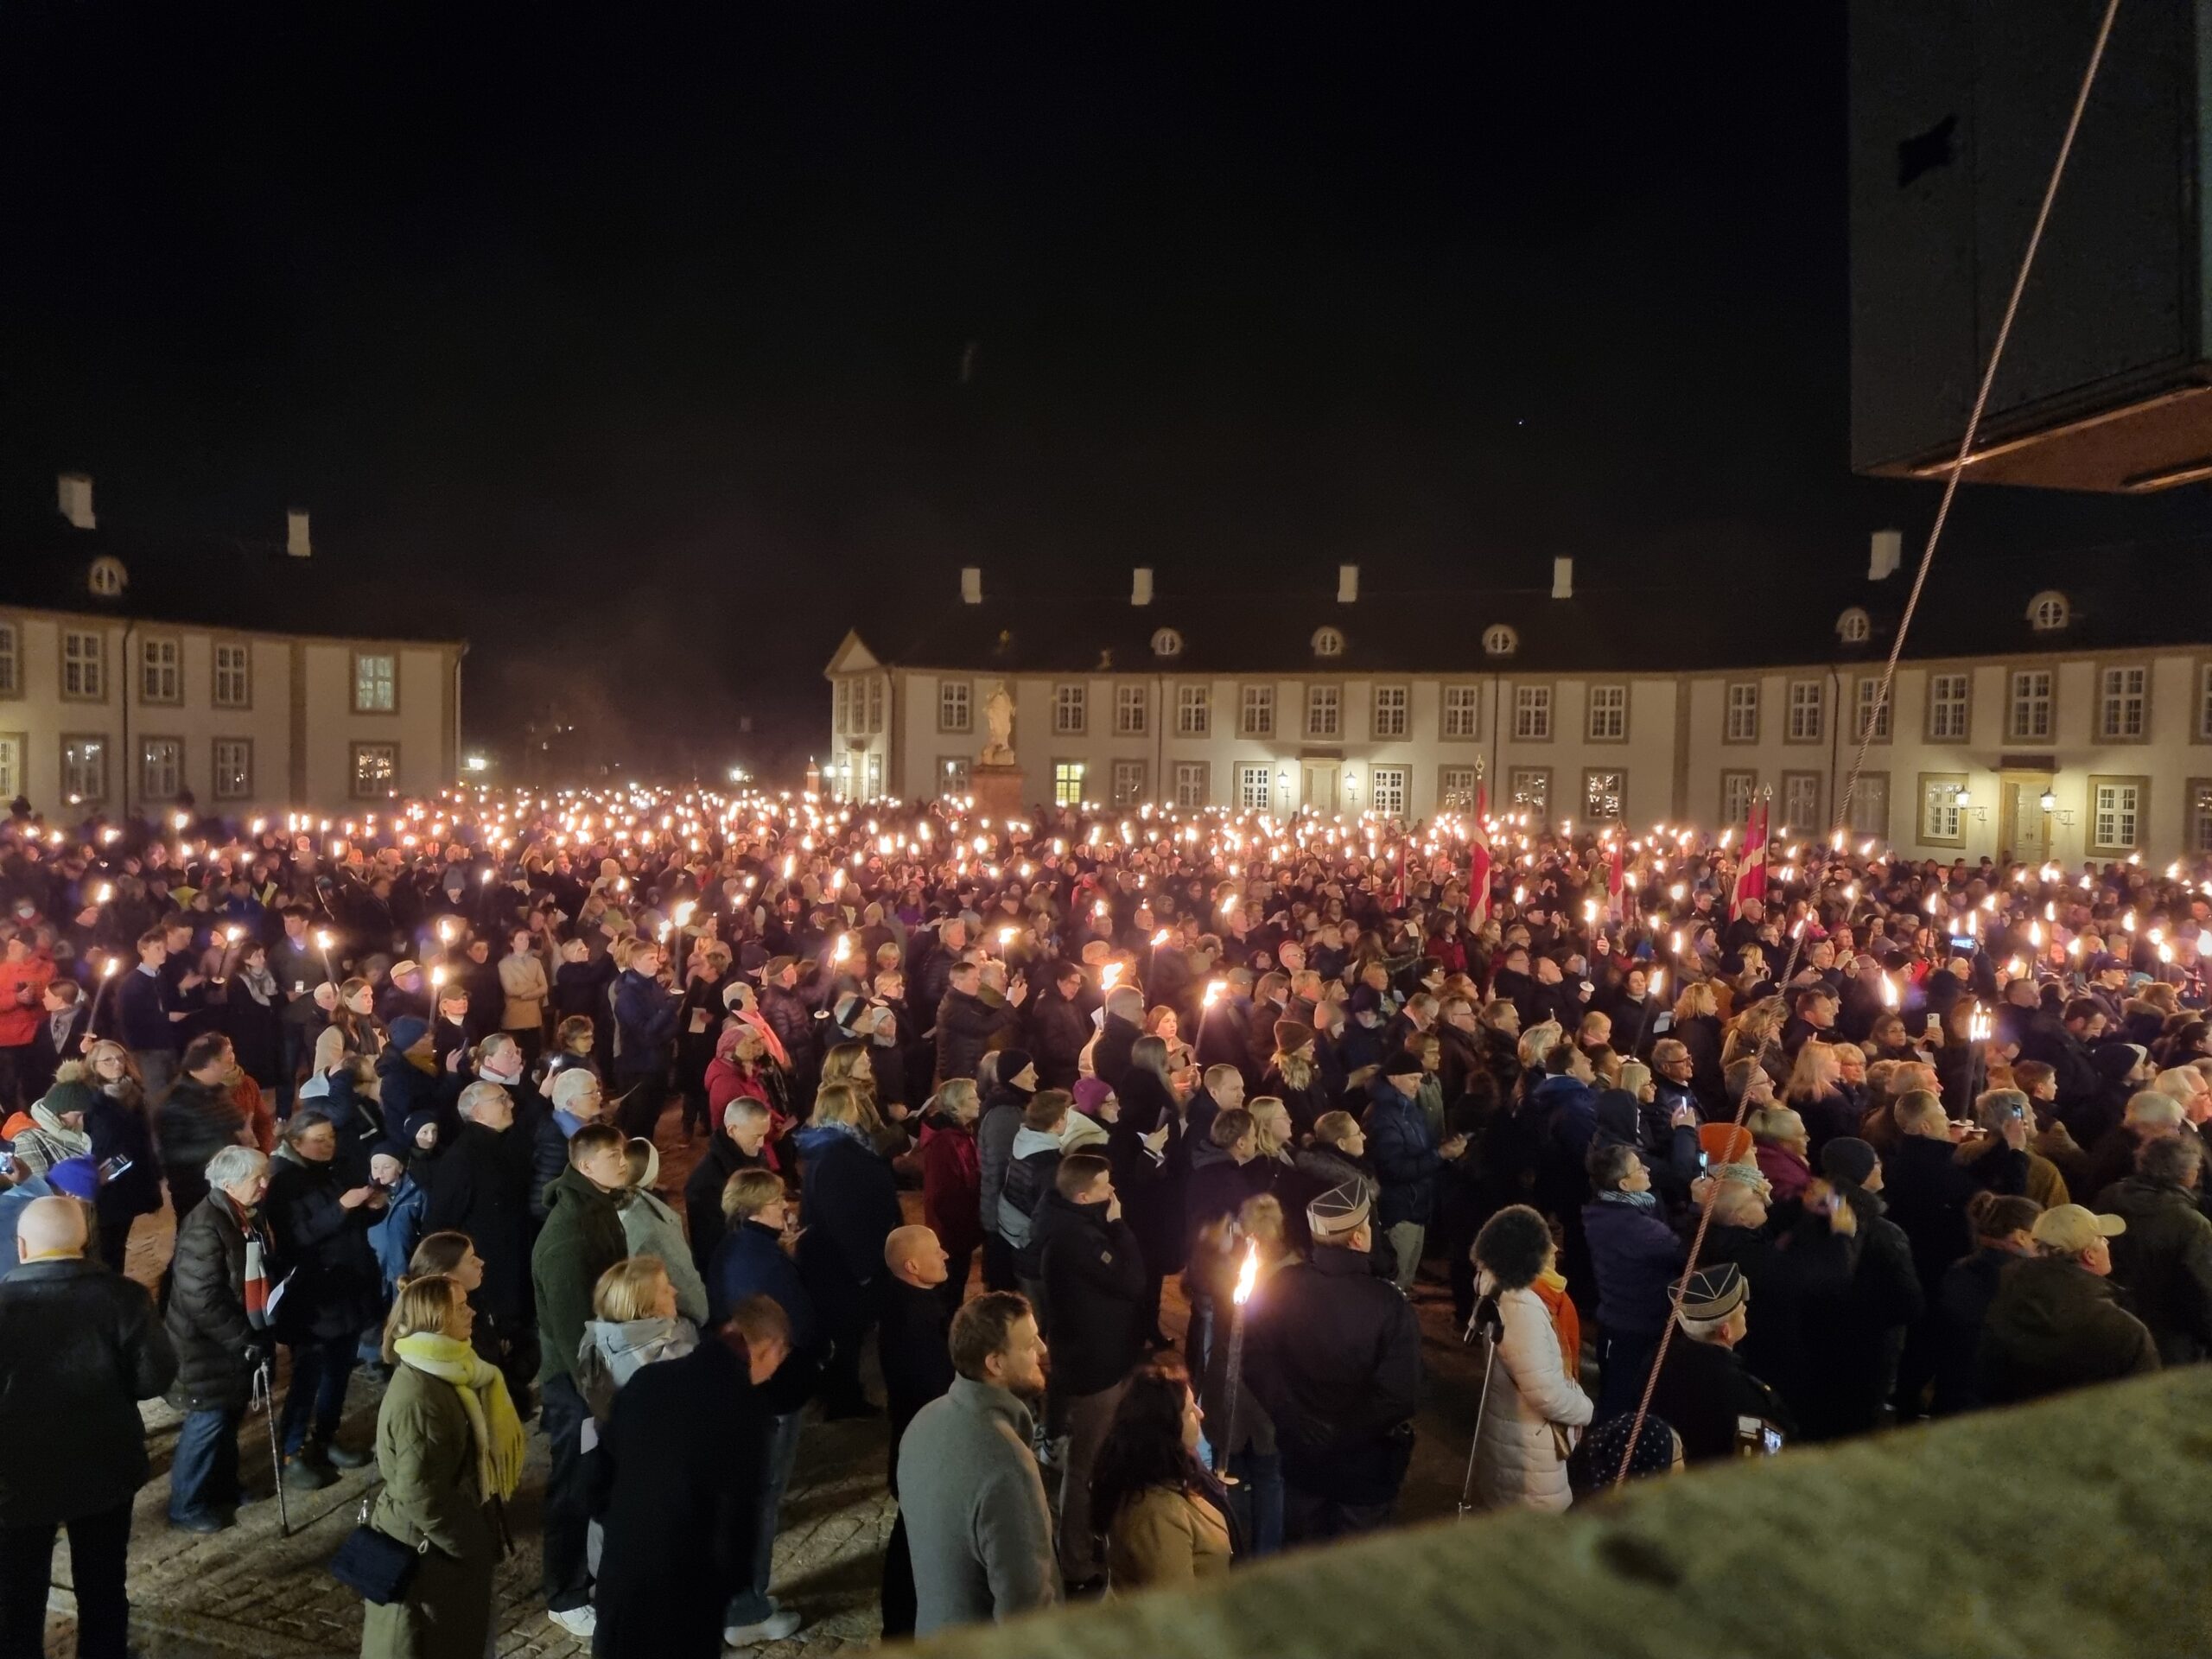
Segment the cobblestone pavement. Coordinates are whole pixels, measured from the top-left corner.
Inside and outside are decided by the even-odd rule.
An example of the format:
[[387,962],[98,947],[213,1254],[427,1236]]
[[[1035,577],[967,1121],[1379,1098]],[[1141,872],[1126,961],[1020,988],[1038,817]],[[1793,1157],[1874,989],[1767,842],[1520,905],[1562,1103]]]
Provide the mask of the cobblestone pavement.
[[[238,1526],[210,1537],[182,1534],[166,1526],[167,1476],[180,1414],[159,1401],[146,1406],[153,1471],[136,1505],[130,1580],[135,1637],[146,1659],[208,1659],[245,1653],[261,1659],[308,1659],[359,1651],[360,1602],[322,1570],[377,1482],[373,1466],[349,1473],[322,1492],[287,1492],[291,1533],[280,1536],[267,1419],[251,1415],[242,1428],[242,1467],[248,1489],[265,1495],[242,1510]],[[797,1637],[749,1650],[769,1659],[824,1654],[868,1645],[879,1637],[880,1560],[894,1516],[885,1483],[888,1431],[880,1421],[808,1424],[776,1541],[773,1593],[809,1619]],[[1416,1300],[1422,1317],[1431,1393],[1401,1510],[1406,1521],[1451,1514],[1457,1503],[1478,1377],[1450,1329],[1449,1305],[1440,1287],[1424,1284]],[[498,1653],[504,1659],[569,1659],[589,1648],[548,1621],[538,1592],[537,1520],[546,1465],[545,1443],[533,1433],[523,1484],[509,1511],[516,1548],[497,1576]],[[46,1652],[55,1659],[74,1653],[67,1542],[57,1547]],[[167,1212],[135,1235],[129,1266],[133,1276],[154,1284],[170,1250]],[[357,1376],[349,1399],[345,1441],[365,1448],[372,1443],[379,1389]],[[664,1128],[661,1185],[677,1192],[694,1154]],[[1170,1284],[1169,1327],[1179,1332],[1184,1312]]]

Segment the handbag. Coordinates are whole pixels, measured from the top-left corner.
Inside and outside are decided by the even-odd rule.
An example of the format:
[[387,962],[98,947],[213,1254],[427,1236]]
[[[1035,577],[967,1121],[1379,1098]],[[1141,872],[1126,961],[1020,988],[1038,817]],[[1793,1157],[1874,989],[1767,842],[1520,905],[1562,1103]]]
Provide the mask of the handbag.
[[327,1567],[331,1575],[372,1603],[388,1605],[404,1600],[420,1560],[430,1550],[428,1538],[412,1548],[368,1524],[372,1499],[363,1497],[354,1529],[347,1535]]

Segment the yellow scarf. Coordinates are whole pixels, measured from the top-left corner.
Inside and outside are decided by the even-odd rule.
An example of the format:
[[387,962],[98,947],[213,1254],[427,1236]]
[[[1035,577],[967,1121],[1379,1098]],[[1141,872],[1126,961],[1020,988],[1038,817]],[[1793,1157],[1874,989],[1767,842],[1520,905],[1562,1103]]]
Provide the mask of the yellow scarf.
[[454,1387],[465,1408],[477,1450],[480,1499],[510,1498],[519,1483],[526,1439],[500,1370],[476,1355],[466,1343],[444,1335],[423,1332],[397,1338],[393,1348],[406,1363]]

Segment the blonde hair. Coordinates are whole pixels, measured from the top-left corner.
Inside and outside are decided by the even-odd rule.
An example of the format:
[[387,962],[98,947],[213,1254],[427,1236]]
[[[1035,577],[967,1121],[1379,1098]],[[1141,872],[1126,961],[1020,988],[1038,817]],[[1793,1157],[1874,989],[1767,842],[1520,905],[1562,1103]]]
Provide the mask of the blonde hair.
[[1262,1193],[1246,1199],[1238,1211],[1237,1225],[1245,1236],[1261,1243],[1263,1255],[1280,1255],[1287,1251],[1284,1208],[1274,1194]]
[[1557,1020],[1544,1020],[1529,1028],[1522,1033],[1517,1045],[1517,1056],[1524,1070],[1541,1068],[1545,1053],[1565,1039],[1563,1028]]
[[948,1079],[938,1086],[930,1103],[932,1106],[958,1118],[968,1109],[980,1108],[974,1079],[962,1077]]
[[1835,1083],[1840,1076],[1840,1062],[1831,1045],[1809,1040],[1801,1046],[1783,1094],[1790,1101],[1813,1101],[1822,1097],[1827,1085]]
[[407,1337],[420,1334],[445,1334],[454,1307],[466,1298],[458,1279],[439,1272],[399,1280],[391,1308],[385,1325],[380,1351],[387,1366],[399,1363],[396,1343]]
[[1694,1017],[1710,1016],[1717,1017],[1719,1014],[1718,996],[1712,984],[1708,981],[1698,980],[1686,984],[1676,999],[1673,1011],[1677,1023]]
[[1793,1109],[1781,1106],[1758,1108],[1751,1114],[1746,1126],[1755,1141],[1766,1144],[1781,1145],[1805,1141],[1808,1131],[1802,1116]]
[[772,1171],[758,1166],[741,1168],[733,1173],[725,1184],[720,1205],[726,1220],[734,1223],[749,1219],[760,1210],[786,1195],[781,1177]]
[[670,1283],[665,1266],[658,1256],[645,1255],[629,1257],[607,1268],[600,1277],[594,1290],[593,1305],[595,1316],[605,1322],[625,1323],[653,1317],[662,1287]]
[[861,1123],[861,1096],[849,1081],[834,1081],[823,1084],[817,1091],[810,1122],[816,1125],[835,1123],[860,1127]]

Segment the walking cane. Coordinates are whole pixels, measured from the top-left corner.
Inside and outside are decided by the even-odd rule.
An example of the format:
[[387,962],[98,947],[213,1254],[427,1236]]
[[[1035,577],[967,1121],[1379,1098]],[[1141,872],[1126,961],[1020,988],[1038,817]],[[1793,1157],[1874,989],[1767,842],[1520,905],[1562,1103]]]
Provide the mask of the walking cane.
[[280,1538],[289,1538],[289,1515],[283,1480],[283,1460],[274,1402],[270,1364],[264,1358],[257,1365],[253,1380],[249,1408],[258,1407],[265,1411],[271,1448],[274,1489],[280,1520]]
[[1485,1339],[1485,1367],[1458,1515],[1464,1516],[1471,1511],[1471,1489],[1483,1421],[1498,1344],[1502,1338],[1502,1315],[1494,1294],[1478,1300],[1463,1336],[1463,1343],[1471,1341],[1479,1329]]

